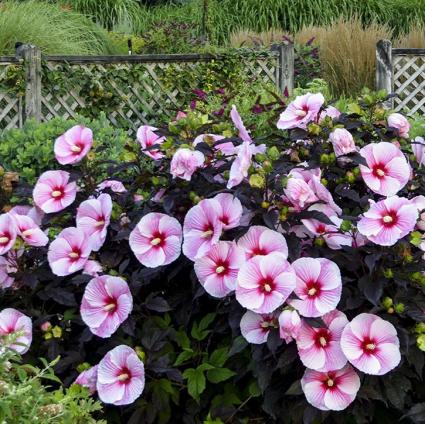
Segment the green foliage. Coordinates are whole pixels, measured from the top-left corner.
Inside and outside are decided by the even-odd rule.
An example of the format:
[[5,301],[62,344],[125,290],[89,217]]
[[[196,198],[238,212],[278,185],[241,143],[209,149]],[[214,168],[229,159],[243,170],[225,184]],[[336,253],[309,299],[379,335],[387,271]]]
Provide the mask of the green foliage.
[[1,3],[0,24],[0,54],[13,54],[15,50],[15,42],[22,42],[37,45],[46,54],[69,54],[88,55],[113,53],[112,45],[105,30],[93,23],[83,15],[70,11],[53,4],[33,0],[22,2],[14,2],[9,0]]
[[43,359],[39,359],[44,364],[42,368],[28,364],[22,364],[18,355],[11,351],[3,351],[0,355],[0,422],[10,424],[96,424],[105,424],[105,421],[94,419],[93,414],[101,410],[101,404],[91,398],[89,390],[78,385],[73,385],[67,389],[62,388],[53,390],[49,385],[62,382],[54,375],[53,367],[59,362],[59,357],[50,363]]

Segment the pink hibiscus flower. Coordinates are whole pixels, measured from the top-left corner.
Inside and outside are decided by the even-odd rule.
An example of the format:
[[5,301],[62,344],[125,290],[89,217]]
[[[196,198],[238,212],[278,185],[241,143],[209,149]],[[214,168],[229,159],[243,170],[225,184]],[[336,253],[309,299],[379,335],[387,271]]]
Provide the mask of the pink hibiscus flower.
[[294,289],[296,285],[296,278],[293,270],[291,266],[286,260],[285,256],[279,253],[271,253],[266,256],[255,256],[241,267],[237,279],[236,298],[241,305],[246,308],[255,312],[263,314],[270,313],[283,304]]
[[131,250],[133,251],[140,263],[147,267],[154,268],[159,266],[168,265],[178,258],[181,252],[182,236],[182,228],[179,222],[174,218],[161,213],[149,213],[142,218],[130,234],[129,242]]
[[77,191],[77,186],[75,182],[69,182],[70,174],[64,171],[47,171],[40,176],[34,188],[33,193],[34,202],[43,212],[48,213],[58,212],[64,209],[73,203],[75,199]]
[[76,220],[77,228],[81,228],[89,238],[92,245],[92,251],[98,251],[103,245],[106,237],[112,211],[112,200],[109,194],[102,194],[96,199],[88,199],[80,204],[77,210]]
[[12,215],[7,213],[0,215],[0,255],[7,253],[13,246],[16,240],[17,234],[17,230]]
[[292,299],[288,302],[303,316],[308,317],[318,317],[335,309],[340,300],[342,288],[341,274],[338,266],[333,262],[324,258],[301,258],[293,262],[292,266],[296,275],[296,284],[295,293],[299,299]]
[[302,389],[308,402],[316,408],[326,411],[330,410],[337,411],[346,409],[354,400],[360,387],[360,379],[352,367],[348,364],[343,368],[336,371],[324,372],[320,372],[308,369],[305,372],[301,382]]
[[252,139],[249,134],[242,120],[240,115],[237,110],[235,105],[232,105],[232,108],[230,114],[232,120],[235,126],[238,130],[238,136],[245,142],[251,143]]
[[320,111],[319,119],[319,123],[320,123],[327,117],[329,117],[333,119],[340,118],[338,117],[342,114],[341,113],[339,110],[332,106],[328,106],[326,109],[321,112]]
[[103,338],[107,338],[111,336],[128,317],[132,310],[133,306],[133,299],[127,283],[122,278],[105,275],[92,279],[87,285],[83,296],[80,310],[83,321],[87,324],[93,334]]
[[341,347],[343,352],[347,358],[356,368],[365,373],[375,375],[382,375],[387,373],[393,369],[400,363],[401,357],[399,347],[399,341],[395,327],[389,322],[373,314],[363,313],[354,318],[345,328],[342,333],[341,340]]
[[82,371],[74,382],[74,384],[78,384],[81,386],[88,388],[91,394],[93,394],[96,392],[97,376],[98,365],[96,365],[84,371]]
[[205,161],[205,157],[202,152],[196,150],[192,150],[187,148],[179,148],[174,154],[171,161],[170,166],[170,172],[174,179],[178,177],[185,180],[190,181],[192,176],[197,169],[203,166]]
[[103,271],[101,264],[99,262],[92,260],[88,260],[85,264],[82,272],[85,274],[95,277],[97,277],[99,273]]
[[394,196],[378,202],[370,201],[371,205],[368,211],[364,213],[357,225],[358,231],[374,243],[383,246],[391,246],[411,232],[414,228],[418,217],[418,211],[415,205],[407,199]]
[[97,186],[98,191],[102,191],[108,188],[113,192],[116,193],[123,193],[127,191],[127,190],[123,184],[119,181],[113,180],[105,180]]
[[292,340],[297,338],[299,331],[301,327],[301,320],[299,315],[296,310],[285,309],[285,310],[281,312],[278,319],[279,323],[279,328],[280,338],[286,341],[286,343],[290,343]]
[[80,125],[76,125],[69,129],[62,135],[56,139],[54,146],[54,151],[56,159],[61,165],[74,164],[80,161],[84,158],[91,148],[93,143],[93,135],[92,130]]
[[48,261],[53,273],[58,276],[64,276],[69,275],[84,268],[85,265],[91,252],[91,244],[89,239],[81,229],[73,227],[69,227],[61,231],[61,232],[54,241],[50,244],[48,252]]
[[142,393],[145,385],[145,375],[143,362],[138,357],[135,351],[131,348],[124,345],[120,345],[108,352],[100,362],[98,366],[97,379],[97,389],[99,397],[102,402],[117,405],[125,405],[133,403]]
[[220,241],[215,245],[203,256],[195,261],[194,268],[196,274],[201,284],[207,292],[212,296],[219,298],[225,297],[236,288],[236,281],[239,269],[246,259],[244,251],[233,242],[224,241]]
[[312,327],[303,321],[296,340],[300,358],[303,364],[308,368],[323,372],[341,369],[346,365],[347,360],[340,346],[340,341],[342,332],[348,321],[345,315],[337,310],[323,316],[326,327]]
[[218,242],[224,226],[220,220],[223,211],[218,201],[214,199],[204,199],[189,210],[185,217],[183,228],[184,241],[183,242],[183,254],[193,261],[202,257]]
[[45,233],[34,223],[33,219],[28,216],[15,214],[11,214],[14,220],[18,234],[22,239],[26,243],[31,246],[43,246],[47,245],[49,240]]
[[337,157],[351,153],[356,151],[355,143],[353,137],[350,132],[345,129],[336,128],[329,136],[329,141],[332,143],[335,154]]
[[217,151],[222,153],[223,155],[228,156],[235,154],[235,147],[232,142],[226,142],[215,144],[219,141],[224,139],[225,137],[221,135],[211,134],[202,134],[197,136],[193,142],[193,146],[196,147],[200,143],[204,142],[210,145]]
[[42,220],[44,216],[44,212],[40,209],[37,207],[33,207],[25,205],[17,205],[19,206],[15,206],[8,212],[12,215],[19,215],[28,216],[33,220],[36,225],[40,226],[42,222]]
[[[5,308],[0,313],[0,345],[10,348],[21,354],[25,353],[28,351],[32,341],[32,322],[30,318],[17,310],[12,308]],[[9,336],[12,340],[8,340]]]
[[275,314],[265,314],[261,315],[251,311],[247,311],[242,317],[240,324],[241,333],[244,338],[250,343],[255,344],[261,344],[266,343],[269,334],[271,329],[279,327]]
[[393,144],[388,142],[381,142],[367,145],[360,150],[360,154],[365,158],[368,166],[360,165],[360,169],[362,177],[367,186],[373,191],[384,196],[391,196],[395,194],[406,185],[410,177],[411,168],[400,149]]
[[226,230],[237,227],[240,223],[243,211],[242,205],[239,199],[232,194],[228,193],[221,193],[217,195],[212,199],[217,200],[221,208],[221,212],[219,218],[223,225],[223,230]]
[[283,255],[284,259],[287,259],[288,255],[288,249],[286,241],[283,235],[280,233],[263,226],[252,226],[238,241],[238,245],[244,250],[248,260],[256,256],[264,256],[274,252],[277,252]]
[[412,150],[418,163],[420,166],[425,165],[425,139],[419,136],[414,139],[414,140],[411,145],[412,146]]
[[407,119],[402,115],[398,113],[392,113],[388,118],[387,122],[389,127],[396,129],[399,136],[400,137],[404,138],[408,138],[409,137],[409,133],[410,125]]
[[280,117],[277,124],[277,128],[283,130],[287,129],[300,128],[305,129],[308,123],[315,121],[318,117],[319,112],[324,102],[324,98],[322,94],[318,93],[316,94],[308,93],[301,96],[297,96],[295,100],[289,104],[285,111],[281,113]]
[[167,138],[159,136],[153,131],[157,131],[158,129],[152,126],[144,125],[138,129],[137,134],[137,138],[142,148],[143,153],[155,160],[161,159],[165,155],[158,149],[148,149],[152,146],[157,145],[161,145]]

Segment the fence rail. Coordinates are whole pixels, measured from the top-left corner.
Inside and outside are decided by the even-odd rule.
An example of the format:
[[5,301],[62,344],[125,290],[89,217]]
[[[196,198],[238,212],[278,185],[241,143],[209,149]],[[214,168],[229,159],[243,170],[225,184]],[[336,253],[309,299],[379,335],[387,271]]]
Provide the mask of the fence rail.
[[393,108],[397,111],[407,111],[408,114],[419,113],[425,116],[425,48],[421,49],[415,48],[410,49],[400,48],[392,48],[392,43],[388,40],[382,40],[377,43],[376,56],[377,65],[376,70],[376,85],[377,89],[385,89],[387,92],[396,94],[394,98],[388,102],[388,106]]
[[[101,92],[100,100],[95,97],[95,103],[99,107],[110,98],[114,102],[106,114],[113,125],[127,127],[131,133],[142,124],[156,122],[151,120],[159,114],[171,117],[175,115],[175,110],[188,105],[181,103],[186,94],[181,87],[173,84],[173,77],[189,71],[201,79],[205,70],[201,64],[223,63],[223,73],[227,55],[188,54],[178,55],[83,56],[43,56],[37,47],[28,45],[20,48],[19,57],[7,56],[0,57],[0,130],[19,127],[30,117],[42,122],[57,117],[68,118],[84,113],[84,109],[92,106],[83,89],[84,85],[96,83],[95,92]],[[283,44],[272,47],[272,51],[265,53],[242,53],[238,57],[245,73],[251,81],[260,80],[275,84],[282,92],[286,87],[291,93],[294,82],[294,53],[292,44]],[[65,88],[57,82],[56,77],[66,81]],[[11,78],[10,73],[21,73],[20,77]],[[133,70],[137,70],[137,77],[134,76]]]

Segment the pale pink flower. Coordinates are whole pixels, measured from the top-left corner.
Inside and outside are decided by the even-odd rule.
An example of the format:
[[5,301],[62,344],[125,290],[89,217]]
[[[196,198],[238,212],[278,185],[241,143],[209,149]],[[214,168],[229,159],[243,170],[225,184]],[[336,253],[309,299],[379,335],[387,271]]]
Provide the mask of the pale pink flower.
[[382,375],[387,373],[393,369],[400,363],[401,357],[399,347],[399,341],[395,327],[389,322],[373,314],[363,313],[354,318],[345,328],[342,333],[341,340],[341,346],[344,353],[348,360],[359,370],[367,374],[378,375]]
[[283,304],[294,289],[296,285],[296,276],[291,266],[286,260],[285,256],[280,253],[271,253],[265,256],[255,256],[241,267],[237,279],[236,298],[242,306],[248,309],[261,314],[270,313]]
[[213,199],[204,199],[196,205],[191,208],[186,215],[184,220],[183,231],[184,238],[183,245],[183,254],[193,261],[202,257],[218,242],[223,229],[223,225],[220,219],[222,212],[221,206],[217,200]]
[[22,239],[26,243],[31,246],[38,246],[36,247],[44,246],[48,244],[49,240],[46,234],[35,223],[32,218],[28,216],[15,214],[11,214],[15,223],[18,234]]
[[187,113],[186,113],[183,111],[178,111],[175,118],[175,121],[178,121],[187,117]]
[[48,252],[48,261],[53,273],[59,276],[64,276],[69,275],[84,268],[85,265],[91,252],[91,244],[89,239],[81,229],[73,227],[69,227],[61,231],[55,240],[50,244]]
[[112,211],[112,200],[109,194],[102,194],[97,198],[89,199],[81,203],[77,209],[76,220],[77,228],[81,228],[89,238],[92,245],[92,251],[98,251],[103,245],[106,237]]
[[12,265],[12,263],[9,258],[9,255],[5,256],[0,256],[0,289],[4,289],[8,288],[12,286],[14,282],[14,278],[10,276],[10,274],[16,272],[17,268]]
[[138,357],[135,351],[131,348],[124,345],[120,345],[108,352],[100,362],[98,366],[97,379],[97,389],[99,397],[102,402],[117,405],[125,405],[133,403],[142,393],[145,385],[145,374],[143,362]]
[[286,341],[286,343],[290,343],[294,339],[296,339],[300,329],[301,325],[301,320],[299,315],[296,310],[285,309],[279,316],[278,320],[279,324],[279,328],[280,338]]
[[217,151],[221,152],[223,155],[228,156],[235,154],[235,147],[232,142],[228,142],[218,143],[217,142],[224,139],[225,137],[221,135],[211,134],[202,134],[197,136],[193,142],[193,146],[196,147],[200,143],[204,142],[208,144],[214,143],[212,147]]
[[411,145],[412,146],[412,150],[418,163],[420,166],[425,165],[425,139],[419,136],[414,139],[414,140]]
[[179,222],[174,218],[162,213],[151,213],[144,215],[131,233],[129,239],[130,247],[139,261],[147,267],[153,268],[170,264],[180,256],[182,240],[182,228]]
[[339,110],[332,106],[328,106],[328,107],[320,112],[319,119],[319,123],[320,123],[327,117],[329,117],[333,119],[340,118],[338,117],[342,114],[341,113]]
[[315,121],[318,117],[319,112],[324,102],[324,98],[322,94],[318,93],[316,94],[308,93],[301,96],[297,96],[295,100],[289,104],[285,111],[281,113],[279,120],[277,124],[277,128],[282,130],[287,129],[300,128],[305,129],[310,122]]
[[235,105],[232,105],[232,108],[230,114],[232,120],[235,126],[238,130],[238,136],[245,142],[251,143],[252,139],[243,122],[237,110]]
[[324,258],[301,258],[293,262],[292,266],[296,275],[296,287],[294,291],[299,299],[291,299],[288,303],[297,310],[302,316],[309,317],[318,317],[335,309],[341,297],[342,285],[340,270],[336,263]]
[[409,134],[410,125],[407,119],[402,115],[398,113],[392,113],[388,118],[387,122],[389,127],[396,129],[398,133],[399,137],[406,138],[408,138]]
[[48,213],[58,212],[64,209],[73,203],[75,199],[77,191],[77,186],[75,182],[69,182],[70,174],[66,171],[46,171],[40,176],[34,188],[33,193],[34,202],[43,212]]
[[244,250],[247,257],[249,259],[256,256],[264,256],[274,252],[277,252],[283,255],[284,259],[287,259],[288,255],[288,249],[286,241],[283,235],[280,233],[263,226],[251,226],[247,232],[238,241],[238,245]]
[[195,261],[194,268],[196,274],[201,284],[207,292],[212,296],[220,298],[224,297],[236,289],[236,281],[240,267],[246,261],[244,251],[233,242],[224,241],[220,241],[215,245],[203,256]]
[[[20,354],[24,354],[28,351],[32,341],[32,322],[30,318],[14,308],[5,308],[0,313],[0,344],[14,350]],[[8,335],[9,336],[13,337],[13,343],[9,344],[7,340]]]
[[271,329],[278,327],[278,323],[275,314],[258,314],[251,311],[247,311],[242,317],[240,324],[241,333],[244,338],[250,343],[255,344],[261,344],[266,343],[269,334]]
[[0,215],[0,255],[3,255],[9,251],[13,246],[16,240],[17,235],[17,231],[15,223],[11,214],[6,213]]
[[303,322],[300,328],[296,339],[299,356],[303,364],[308,368],[324,372],[340,369],[346,365],[347,360],[341,349],[340,342],[342,332],[348,321],[346,317],[342,312],[337,311],[323,316],[323,320],[327,326],[323,327],[312,327],[305,322]]
[[376,244],[383,246],[391,246],[411,232],[415,227],[418,216],[418,211],[416,206],[407,199],[393,196],[376,203],[370,200],[371,205],[368,211],[364,213],[357,225],[358,231],[369,240]]
[[148,149],[152,146],[157,145],[161,145],[167,138],[159,136],[155,133],[158,129],[152,126],[144,125],[138,129],[137,134],[137,138],[142,148],[142,152],[148,156],[155,160],[161,159],[165,155],[158,149]]
[[56,159],[61,165],[74,164],[80,161],[84,158],[91,148],[93,143],[93,135],[92,130],[80,125],[76,125],[69,129],[62,135],[56,139],[54,146],[54,151]]
[[355,143],[353,137],[350,132],[345,129],[336,128],[329,136],[329,140],[332,144],[334,149],[335,154],[337,157],[351,153],[356,151]]
[[360,388],[360,379],[357,374],[351,366],[347,364],[344,368],[336,371],[322,372],[306,369],[301,382],[302,389],[308,402],[316,408],[326,411],[330,410],[339,411],[346,409],[354,400]]
[[40,209],[37,207],[33,207],[25,205],[17,205],[19,206],[15,206],[8,212],[12,215],[19,215],[28,216],[33,220],[36,225],[40,226],[42,222],[42,220],[44,216],[44,212]]
[[99,273],[103,271],[101,264],[99,262],[92,260],[88,260],[85,264],[82,272],[85,274],[95,277],[97,277]]
[[373,191],[384,196],[391,196],[395,194],[406,185],[410,177],[411,168],[400,149],[393,144],[388,142],[381,142],[367,145],[360,150],[360,154],[365,158],[368,166],[360,165],[361,174],[367,186]]
[[97,375],[98,365],[96,365],[84,371],[82,371],[74,382],[74,384],[78,384],[81,386],[88,388],[91,394],[94,394],[96,391],[97,379]]
[[133,299],[127,283],[121,278],[107,275],[93,278],[87,285],[83,296],[80,310],[83,321],[87,324],[93,334],[103,338],[107,338],[111,336],[128,317],[132,310],[133,306]]
[[190,181],[193,174],[197,169],[203,167],[205,161],[205,157],[202,152],[196,150],[192,150],[187,148],[179,148],[174,154],[171,161],[170,166],[170,172],[174,178],[178,177],[185,180]]
[[123,193],[127,191],[127,190],[124,185],[120,181],[114,180],[105,180],[97,186],[98,191],[102,191],[108,188],[113,192],[116,193]]
[[223,225],[223,229],[226,230],[237,227],[240,223],[243,211],[242,205],[239,199],[230,193],[221,193],[217,195],[212,199],[217,200],[221,208],[221,212],[219,218]]

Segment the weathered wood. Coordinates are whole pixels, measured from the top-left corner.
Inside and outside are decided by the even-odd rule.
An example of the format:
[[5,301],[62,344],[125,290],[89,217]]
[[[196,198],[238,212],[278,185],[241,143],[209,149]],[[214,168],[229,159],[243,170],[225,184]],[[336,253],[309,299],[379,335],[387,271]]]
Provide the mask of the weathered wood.
[[286,42],[281,44],[272,46],[272,51],[276,51],[279,55],[279,61],[278,66],[276,70],[276,81],[281,92],[283,93],[286,89],[289,95],[291,95],[293,91],[294,85],[294,47],[292,43]]
[[28,45],[23,52],[24,58],[26,78],[25,101],[25,119],[32,118],[39,122],[41,121],[41,50],[34,46]]
[[397,56],[404,55],[420,56],[425,55],[425,48],[393,48],[392,50],[392,54]]
[[18,64],[23,62],[23,59],[16,58],[15,56],[0,56],[0,64],[4,65],[9,64]]

